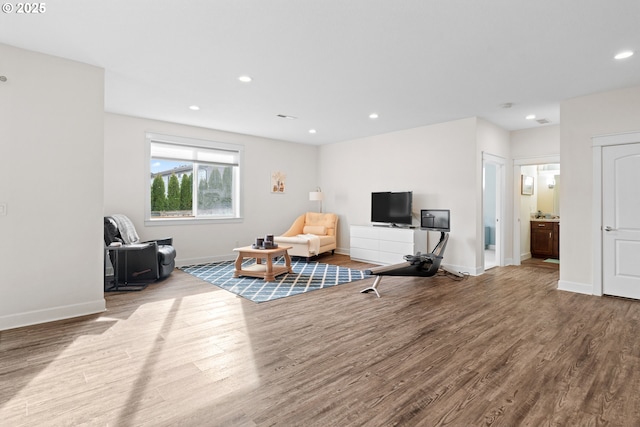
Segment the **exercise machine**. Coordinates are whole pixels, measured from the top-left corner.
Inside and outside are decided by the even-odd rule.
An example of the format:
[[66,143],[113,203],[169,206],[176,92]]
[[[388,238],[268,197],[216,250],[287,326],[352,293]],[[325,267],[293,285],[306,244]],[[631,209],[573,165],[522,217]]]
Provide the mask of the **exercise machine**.
[[386,266],[377,267],[364,271],[365,274],[377,276],[372,286],[362,290],[361,293],[375,292],[378,298],[380,295],[377,288],[383,276],[408,276],[429,277],[433,276],[438,272],[448,240],[449,236],[448,232],[441,231],[440,240],[431,252],[423,255],[419,252],[414,255],[404,255],[405,262]]

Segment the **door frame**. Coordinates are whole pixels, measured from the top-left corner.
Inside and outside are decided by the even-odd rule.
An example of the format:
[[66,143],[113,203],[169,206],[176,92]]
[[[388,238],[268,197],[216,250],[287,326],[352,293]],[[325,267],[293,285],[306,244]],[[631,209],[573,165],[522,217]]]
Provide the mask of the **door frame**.
[[[496,215],[498,223],[496,227],[496,262],[499,267],[505,265],[505,227],[504,223],[505,213],[506,176],[505,175],[506,159],[483,151],[482,154],[482,172],[484,176],[484,170],[487,163],[496,165]],[[484,213],[484,188],[482,192],[481,216],[482,220],[481,235],[481,264],[482,272],[485,272],[485,257],[484,244],[485,240]]]
[[640,131],[623,133],[602,135],[592,137],[593,169],[592,218],[593,216],[592,229],[593,255],[593,260],[592,264],[593,268],[593,295],[603,296],[603,238],[602,234],[603,222],[603,167],[602,162],[603,148],[609,146],[640,143]]
[[521,254],[520,250],[521,240],[521,226],[520,209],[521,193],[520,191],[521,167],[526,166],[550,164],[560,164],[560,155],[551,155],[547,156],[542,156],[513,159],[514,168],[513,177],[514,181],[513,214],[513,250],[514,254],[513,259],[513,265],[521,265]]

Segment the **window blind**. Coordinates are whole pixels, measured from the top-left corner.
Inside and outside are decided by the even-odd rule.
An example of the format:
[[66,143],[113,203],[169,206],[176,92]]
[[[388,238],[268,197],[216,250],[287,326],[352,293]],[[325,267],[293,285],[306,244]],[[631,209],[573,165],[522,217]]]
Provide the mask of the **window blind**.
[[150,153],[152,158],[159,158],[169,160],[183,160],[191,162],[204,163],[217,165],[238,166],[240,159],[240,151],[215,148],[168,143],[155,141],[151,141],[150,148]]

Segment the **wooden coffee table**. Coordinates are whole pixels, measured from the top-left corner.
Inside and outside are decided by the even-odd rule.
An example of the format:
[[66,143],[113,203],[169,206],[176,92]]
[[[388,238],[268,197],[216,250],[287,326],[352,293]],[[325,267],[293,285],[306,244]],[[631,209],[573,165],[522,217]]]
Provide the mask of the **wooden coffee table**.
[[[291,260],[287,250],[293,248],[290,246],[283,246],[281,245],[274,249],[255,249],[251,246],[242,247],[233,249],[237,253],[237,257],[235,263],[234,277],[246,276],[262,278],[266,281],[274,281],[276,276],[285,273],[292,273]],[[273,265],[273,258],[284,255],[285,265]],[[243,267],[242,265],[244,258],[253,258],[256,260],[255,264]],[[262,259],[266,259],[266,264],[262,264]]]

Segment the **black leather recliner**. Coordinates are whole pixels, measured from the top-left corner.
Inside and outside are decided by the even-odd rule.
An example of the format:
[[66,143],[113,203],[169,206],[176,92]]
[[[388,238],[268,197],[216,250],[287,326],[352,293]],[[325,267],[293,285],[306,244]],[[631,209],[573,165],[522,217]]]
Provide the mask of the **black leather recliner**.
[[[126,258],[126,262],[118,262],[118,282],[148,282],[166,278],[174,270],[176,251],[172,244],[172,238],[168,238],[142,242],[124,238],[115,217],[110,216],[104,217],[104,237],[105,245],[109,246],[113,243],[125,245],[137,245],[137,250],[129,250],[121,252]],[[111,262],[115,265],[116,251],[109,251]],[[134,229],[134,236],[137,237]],[[129,223],[128,218],[124,217]]]

